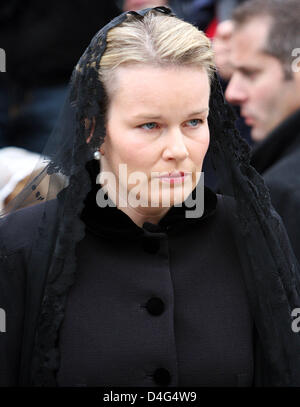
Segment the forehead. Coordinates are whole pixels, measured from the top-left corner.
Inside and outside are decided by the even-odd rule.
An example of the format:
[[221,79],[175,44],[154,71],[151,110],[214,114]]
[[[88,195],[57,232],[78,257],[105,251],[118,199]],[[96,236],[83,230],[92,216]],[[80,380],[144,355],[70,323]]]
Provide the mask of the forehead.
[[174,109],[179,110],[197,104],[201,107],[208,107],[210,88],[208,76],[205,70],[197,67],[155,67],[142,65],[120,66],[116,71],[115,75],[116,85],[116,90],[112,99],[113,104],[128,111],[144,108],[159,109],[169,110]]
[[232,40],[231,58],[236,66],[245,61],[249,63],[255,63],[258,58],[262,58],[268,56],[264,51],[268,37],[270,29],[271,23],[271,19],[268,17],[262,17],[258,18],[254,18],[250,20],[240,27],[237,27],[234,33]]

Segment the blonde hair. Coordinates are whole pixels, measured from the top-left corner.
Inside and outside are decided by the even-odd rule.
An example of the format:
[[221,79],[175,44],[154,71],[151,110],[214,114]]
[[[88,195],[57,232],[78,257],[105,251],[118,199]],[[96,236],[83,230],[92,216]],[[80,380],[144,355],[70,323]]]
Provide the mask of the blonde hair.
[[192,66],[206,69],[210,81],[215,68],[211,43],[204,33],[191,24],[177,18],[163,15],[155,10],[151,10],[141,19],[133,15],[128,14],[126,20],[119,25],[108,31],[106,49],[100,61],[99,78],[103,84],[107,93],[112,94],[115,82],[114,77],[115,70],[121,65],[141,64],[161,67],[168,66]]

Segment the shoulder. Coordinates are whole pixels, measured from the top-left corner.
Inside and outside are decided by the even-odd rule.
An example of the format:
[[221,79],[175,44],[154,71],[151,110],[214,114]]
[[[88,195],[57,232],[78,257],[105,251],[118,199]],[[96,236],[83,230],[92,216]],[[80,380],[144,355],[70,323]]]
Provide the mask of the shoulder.
[[300,199],[300,179],[299,175],[300,167],[300,149],[294,153],[282,160],[281,160],[268,170],[263,176],[266,184],[269,189],[272,201],[275,207],[282,208],[282,207],[295,208],[299,211]]
[[22,340],[24,332],[24,318],[30,317],[30,312],[27,313],[28,305],[33,304],[31,309],[37,309],[34,307],[41,295],[41,284],[45,274],[40,272],[40,268],[33,265],[38,263],[31,262],[29,268],[28,263],[28,256],[31,252],[32,242],[37,231],[41,220],[48,216],[50,218],[55,212],[57,204],[54,200],[49,202],[37,204],[11,213],[0,220],[0,307],[3,311],[6,324],[4,336],[0,334],[0,348],[2,366],[0,366],[0,386],[17,385],[19,378],[20,357],[22,346]]
[[264,179],[268,182],[278,183],[284,181],[284,184],[290,184],[292,183],[299,186],[300,184],[299,174],[300,166],[300,147],[292,152],[288,155],[284,156],[281,160],[279,160],[267,170],[263,174]]

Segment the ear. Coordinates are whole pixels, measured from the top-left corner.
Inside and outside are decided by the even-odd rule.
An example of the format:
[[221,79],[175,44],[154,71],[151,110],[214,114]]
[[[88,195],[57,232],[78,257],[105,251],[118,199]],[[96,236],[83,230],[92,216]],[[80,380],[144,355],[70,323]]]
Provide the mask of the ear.
[[[92,123],[91,127],[90,134],[86,141],[88,143],[90,142],[94,134],[95,127],[96,121],[94,116],[92,119]],[[88,128],[89,128],[90,124],[90,120],[86,118],[85,121],[85,127]]]
[[99,150],[102,156],[103,155],[105,154],[105,137],[103,141],[104,142],[102,142],[100,147]]

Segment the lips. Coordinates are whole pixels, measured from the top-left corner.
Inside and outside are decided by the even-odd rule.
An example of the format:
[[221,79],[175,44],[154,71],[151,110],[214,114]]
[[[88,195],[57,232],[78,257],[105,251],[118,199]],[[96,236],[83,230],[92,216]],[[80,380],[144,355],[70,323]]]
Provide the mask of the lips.
[[191,172],[177,171],[175,172],[171,172],[163,174],[158,177],[161,181],[161,182],[173,185],[178,184],[178,185],[183,183],[187,178],[188,175],[192,175],[192,173]]
[[255,122],[254,118],[250,115],[249,115],[246,113],[242,111],[241,114],[241,115],[244,119],[245,123],[249,126],[252,126]]
[[164,173],[163,174],[158,177],[160,178],[178,178],[183,177],[188,174],[187,173],[182,171],[178,171],[174,172]]

